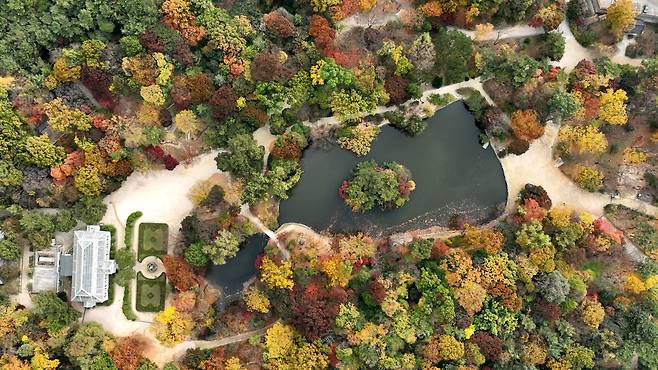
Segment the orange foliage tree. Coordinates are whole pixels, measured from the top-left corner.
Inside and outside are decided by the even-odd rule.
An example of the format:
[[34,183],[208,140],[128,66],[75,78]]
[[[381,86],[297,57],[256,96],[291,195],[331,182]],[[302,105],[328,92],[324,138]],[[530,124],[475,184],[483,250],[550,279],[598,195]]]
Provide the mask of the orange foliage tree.
[[518,110],[512,113],[510,125],[513,130],[515,136],[520,139],[525,140],[529,142],[541,136],[544,131],[544,127],[540,122],[536,111],[532,109],[528,109],[526,110]]

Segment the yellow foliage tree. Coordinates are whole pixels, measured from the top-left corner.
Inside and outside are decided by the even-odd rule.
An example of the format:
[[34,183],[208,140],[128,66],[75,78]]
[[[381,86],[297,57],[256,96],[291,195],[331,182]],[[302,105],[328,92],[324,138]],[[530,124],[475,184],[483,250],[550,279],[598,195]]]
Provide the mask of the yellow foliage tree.
[[18,358],[19,357],[4,353],[0,359],[0,370],[32,370],[31,366]]
[[286,358],[291,353],[294,348],[295,331],[291,326],[283,324],[280,322],[276,322],[273,326],[268,329],[265,336],[265,345],[268,357],[269,359]]
[[487,291],[480,285],[474,282],[466,280],[458,289],[457,287],[454,291],[455,297],[459,303],[464,309],[471,316],[480,311],[487,294]]
[[224,369],[225,370],[240,370],[244,369],[244,368],[241,363],[239,358],[238,358],[234,356],[225,360]]
[[292,270],[290,261],[285,261],[278,265],[269,257],[264,257],[262,261],[261,270],[261,281],[271,288],[275,288],[292,289],[294,285],[294,282],[292,278]]
[[557,206],[550,209],[549,213],[549,217],[553,225],[559,228],[565,228],[571,224],[571,216],[573,212],[571,208],[563,206]]
[[596,168],[595,167],[581,166],[575,180],[578,185],[582,188],[591,192],[598,191],[603,185],[604,173]]
[[326,274],[329,279],[329,286],[334,287],[345,287],[349,282],[350,278],[352,274],[352,263],[348,260],[344,260],[339,256],[335,256],[323,262],[321,267],[322,271]]
[[624,161],[629,163],[636,164],[642,163],[646,161],[647,159],[647,154],[644,152],[638,149],[634,148],[626,148],[623,153],[624,159]]
[[71,129],[75,129],[81,131],[85,131],[91,128],[91,118],[85,113],[77,109],[68,107],[60,98],[57,98],[44,104],[44,109],[48,119],[49,126],[55,131],[64,132]]
[[270,308],[270,301],[268,297],[262,292],[258,288],[251,287],[246,291],[244,295],[244,299],[249,311],[263,313],[268,313]]
[[608,142],[604,133],[600,132],[599,128],[593,125],[586,125],[584,126],[563,126],[560,130],[558,138],[559,141],[565,144],[565,148],[568,153],[575,154],[579,154],[590,153],[594,154],[603,153],[607,148]]
[[374,256],[376,249],[375,241],[369,236],[362,233],[357,234],[344,237],[339,240],[339,251],[341,257],[352,262],[356,262],[362,258],[369,258]]
[[464,236],[464,240],[468,245],[477,250],[484,250],[490,254],[495,254],[501,250],[504,239],[503,234],[491,228],[486,227],[478,228],[467,224],[465,227]]
[[624,289],[628,292],[634,294],[639,294],[645,291],[647,288],[641,278],[636,274],[631,274],[627,276],[626,281],[624,285]]
[[31,360],[32,370],[46,370],[57,369],[59,364],[59,360],[55,359],[49,359],[48,353],[44,352],[40,347],[36,347],[34,355]]
[[581,304],[581,318],[590,328],[594,330],[598,329],[605,316],[605,311],[602,305],[598,301],[591,299],[586,298]]
[[194,325],[192,321],[189,317],[178,312],[175,307],[168,307],[157,315],[156,314],[154,326],[152,328],[157,339],[166,346],[170,347],[183,341],[190,333]]
[[140,94],[144,101],[155,106],[160,106],[164,105],[165,101],[165,97],[160,86],[155,84],[147,86],[141,87]]
[[623,125],[627,123],[628,119],[626,102],[627,98],[626,92],[622,89],[612,90],[614,89],[607,89],[606,92],[602,93],[600,99],[600,104],[599,117],[607,123],[617,125]]
[[201,126],[201,122],[194,113],[190,110],[182,110],[175,115],[175,125],[177,129],[188,136],[188,138],[193,134],[197,133]]
[[607,8],[606,21],[610,28],[612,33],[617,37],[620,38],[625,30],[634,24],[635,20],[636,12],[634,8],[632,0],[616,0]]

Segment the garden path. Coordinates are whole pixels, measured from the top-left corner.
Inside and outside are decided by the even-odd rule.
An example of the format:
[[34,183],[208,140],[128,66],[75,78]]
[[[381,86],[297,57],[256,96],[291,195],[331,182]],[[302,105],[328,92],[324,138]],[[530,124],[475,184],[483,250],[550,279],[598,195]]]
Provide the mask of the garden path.
[[[177,234],[182,220],[195,207],[188,197],[188,190],[200,180],[204,180],[219,172],[214,161],[217,150],[200,156],[188,164],[181,164],[174,171],[159,170],[142,173],[133,173],[117,191],[106,197],[105,202],[110,207],[102,223],[117,225],[117,236],[122,242],[123,226],[120,220],[125,220],[132,211],[140,210],[144,214],[140,221],[165,222],[170,226],[170,238]],[[513,206],[513,202],[522,186],[530,182],[544,187],[556,204],[566,203],[578,210],[590,212],[595,215],[603,215],[603,206],[611,201],[607,195],[589,193],[579,188],[553,164],[552,149],[559,127],[550,123],[541,138],[532,143],[529,150],[521,156],[509,155],[501,159],[509,189],[508,210]],[[113,305],[96,307],[85,314],[85,322],[96,321],[109,332],[118,336],[141,334],[147,336],[152,343],[148,356],[160,365],[177,358],[190,348],[209,348],[245,340],[254,335],[262,335],[266,329],[258,330],[212,341],[185,341],[172,348],[162,347],[150,332],[150,323],[126,320],[121,309],[124,288],[117,286],[115,290],[115,299]],[[593,52],[578,45],[565,22],[559,27],[567,40],[566,56],[557,64],[568,69],[576,65],[579,60],[593,57]],[[423,92],[424,100],[431,94],[449,92],[455,94],[458,88],[471,87],[480,91],[487,100],[491,101],[484,91],[478,78],[464,82]],[[501,37],[524,37],[538,34],[544,31],[526,26],[517,26],[500,29]],[[658,209],[633,199],[616,199],[612,203],[621,203],[636,209],[658,216]],[[276,235],[268,229],[247,210],[242,213],[255,223],[258,227],[276,240]],[[264,145],[274,139],[263,131],[255,137],[259,143]],[[335,125],[340,124],[335,117],[328,117],[313,123]],[[349,26],[362,25],[356,16],[353,21],[345,22]],[[393,107],[379,107],[376,112],[380,113],[394,109]],[[625,58],[621,53],[616,60]],[[489,37],[499,37],[497,32]],[[460,30],[470,35],[470,31]],[[282,248],[284,255],[289,253]],[[631,60],[637,65],[638,60]]]

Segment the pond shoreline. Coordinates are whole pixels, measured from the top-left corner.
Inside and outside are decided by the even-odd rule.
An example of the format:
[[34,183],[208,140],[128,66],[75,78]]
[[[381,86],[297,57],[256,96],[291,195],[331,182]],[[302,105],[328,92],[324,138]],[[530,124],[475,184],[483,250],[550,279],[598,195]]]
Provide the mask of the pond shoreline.
[[[474,118],[461,101],[456,101],[436,111],[427,121],[429,125],[426,131],[415,137],[409,137],[388,125],[382,125],[382,131],[374,142],[370,153],[363,157],[358,157],[328,141],[316,142],[304,152],[302,159],[303,174],[300,183],[292,190],[290,198],[279,203],[279,220],[282,225],[288,223],[302,223],[319,232],[325,231],[333,233],[364,231],[377,235],[390,234],[447,226],[451,215],[458,213],[466,216],[466,220],[472,224],[483,224],[499,218],[509,201],[509,190],[502,164],[492,148],[483,149],[478,140],[480,131],[475,124]],[[356,163],[372,159],[379,161],[395,161],[410,169],[415,180],[420,178],[408,204],[399,209],[383,211],[373,210],[355,216],[338,198],[338,183],[346,177]],[[414,207],[414,212],[409,211],[409,207]]]

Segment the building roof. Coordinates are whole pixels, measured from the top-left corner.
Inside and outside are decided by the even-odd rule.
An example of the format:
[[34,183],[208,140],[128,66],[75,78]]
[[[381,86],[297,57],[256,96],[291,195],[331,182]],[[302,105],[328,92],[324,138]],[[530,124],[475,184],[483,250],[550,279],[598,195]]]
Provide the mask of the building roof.
[[71,301],[83,303],[84,307],[89,308],[93,307],[98,303],[104,302],[108,299],[109,275],[115,273],[117,268],[116,262],[110,259],[110,246],[111,248],[110,232],[105,231],[101,231],[99,226],[87,226],[87,230],[74,231],[74,240],[72,266],[72,280]]

